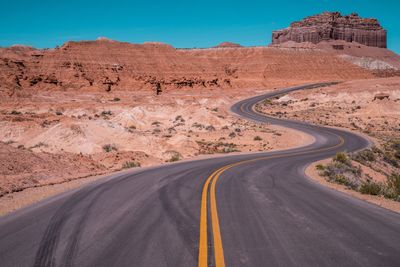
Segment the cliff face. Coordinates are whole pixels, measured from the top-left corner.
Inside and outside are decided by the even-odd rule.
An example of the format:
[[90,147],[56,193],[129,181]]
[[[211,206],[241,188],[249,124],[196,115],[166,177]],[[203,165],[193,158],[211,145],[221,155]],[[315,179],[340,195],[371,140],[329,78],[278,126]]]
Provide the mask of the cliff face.
[[386,35],[386,30],[382,28],[377,19],[363,18],[354,13],[347,16],[343,16],[338,12],[326,12],[321,14],[305,18],[302,21],[294,22],[287,28],[282,30],[274,31],[272,35],[272,44],[279,44],[287,41],[302,42],[310,42],[315,44],[325,40],[343,40],[349,42],[356,42],[368,46],[384,48],[387,48]]

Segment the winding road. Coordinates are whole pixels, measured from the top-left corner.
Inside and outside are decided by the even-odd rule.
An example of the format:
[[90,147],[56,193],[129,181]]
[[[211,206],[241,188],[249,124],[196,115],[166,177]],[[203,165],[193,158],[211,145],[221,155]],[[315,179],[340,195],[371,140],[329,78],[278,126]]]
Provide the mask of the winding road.
[[400,266],[400,215],[322,186],[306,178],[304,172],[305,167],[314,161],[329,157],[340,151],[354,151],[367,147],[370,143],[358,135],[342,130],[317,126],[301,122],[267,117],[252,110],[255,104],[264,99],[297,90],[305,90],[319,85],[310,85],[289,88],[244,100],[235,104],[231,110],[242,117],[259,122],[271,123],[298,130],[313,136],[315,140],[311,145],[283,151],[235,155],[191,161],[185,161],[163,166],[134,170],[112,175],[80,188],[64,193],[0,218],[0,266],[200,266],[371,266]]

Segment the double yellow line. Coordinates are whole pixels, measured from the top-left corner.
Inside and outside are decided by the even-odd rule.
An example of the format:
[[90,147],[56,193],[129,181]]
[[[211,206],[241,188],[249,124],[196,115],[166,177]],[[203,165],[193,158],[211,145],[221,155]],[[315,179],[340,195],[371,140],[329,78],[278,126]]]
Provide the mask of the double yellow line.
[[[343,145],[345,141],[342,137],[334,133],[330,133],[339,137],[340,142],[334,146],[318,149],[308,151],[288,153],[283,155],[269,156],[253,159],[240,161],[222,167],[213,172],[207,179],[203,187],[201,200],[200,223],[199,251],[198,260],[198,267],[208,267],[208,196],[210,199],[210,210],[212,230],[215,262],[215,267],[225,267],[225,262],[222,242],[219,223],[215,190],[218,179],[223,172],[233,167],[246,163],[257,161],[297,155],[304,155],[310,153],[320,152],[337,148]],[[246,113],[243,109],[243,104],[240,109]],[[257,113],[262,114],[258,112],[253,109]]]

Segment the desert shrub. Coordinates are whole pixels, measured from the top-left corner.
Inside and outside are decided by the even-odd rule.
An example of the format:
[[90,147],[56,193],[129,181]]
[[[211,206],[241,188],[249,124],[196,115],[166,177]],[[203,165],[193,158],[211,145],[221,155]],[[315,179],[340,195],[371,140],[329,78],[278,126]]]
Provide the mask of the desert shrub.
[[352,155],[352,159],[353,159],[361,163],[368,162],[372,162],[376,160],[376,157],[374,153],[371,149],[365,149]]
[[234,147],[224,147],[221,152],[224,153],[240,152],[240,150],[239,150]]
[[338,152],[333,159],[333,161],[341,163],[348,165],[352,164],[351,163],[350,159],[349,159],[345,153],[339,152]]
[[22,113],[18,111],[14,110],[12,110],[11,113],[11,115],[21,115]]
[[400,159],[400,141],[395,141],[391,144],[390,148],[391,146],[391,148],[394,152],[393,151],[394,158],[398,159],[399,161]]
[[395,158],[390,153],[386,152],[385,154],[384,152],[383,160],[387,163],[393,166],[394,167],[398,168],[399,166],[399,164]]
[[63,115],[62,111],[57,111],[54,113],[58,116],[59,116]]
[[104,146],[102,147],[105,152],[117,151],[118,150],[115,144],[104,144],[106,145],[102,145]]
[[375,146],[374,145],[371,149],[373,153],[374,152],[376,154],[382,154],[383,153],[382,150]]
[[260,141],[263,139],[259,136],[255,136],[253,140],[256,141]]
[[224,126],[220,129],[225,130],[229,129],[229,127],[228,126]]
[[[325,176],[328,181],[344,185],[350,188],[354,189],[358,189],[361,184],[361,168],[351,165],[351,163],[343,160],[342,156],[339,156],[339,160],[337,160],[335,155],[334,161],[326,165],[326,166],[323,170],[322,175]],[[347,163],[343,163],[343,161]]]
[[207,126],[205,129],[208,131],[215,131],[215,127],[211,125]]
[[171,155],[170,159],[166,161],[169,162],[175,162],[180,160],[181,158],[181,154],[179,152],[175,151],[169,151],[169,152]]
[[153,131],[153,134],[157,134],[161,132],[161,129],[157,128],[156,127]]
[[237,136],[236,135],[234,132],[231,132],[229,135],[229,137],[233,138]]
[[197,128],[201,129],[205,127],[204,125],[196,122],[194,123],[193,123],[191,127]]
[[133,168],[137,167],[140,167],[140,163],[138,162],[130,161],[126,161],[122,166],[123,169]]
[[151,125],[156,126],[158,126],[162,123],[158,121],[154,121],[154,123],[153,121]]
[[363,194],[375,195],[379,195],[382,193],[383,189],[383,187],[381,183],[379,183],[371,181],[366,181],[368,182],[363,182],[360,187],[359,191]]
[[325,166],[321,164],[317,164],[319,165],[316,165],[316,169],[320,171],[321,171],[325,170]]
[[345,175],[341,174],[337,174],[332,177],[333,181],[339,184],[340,184],[351,187],[352,189],[353,187],[351,182]]
[[400,201],[400,174],[396,173],[393,173],[392,175],[387,178],[386,188],[385,193],[385,197],[397,200],[398,201]]
[[112,100],[115,102],[117,102],[121,100],[120,98],[116,97]]
[[112,113],[109,109],[108,111],[102,111],[101,114],[103,116],[112,115]]

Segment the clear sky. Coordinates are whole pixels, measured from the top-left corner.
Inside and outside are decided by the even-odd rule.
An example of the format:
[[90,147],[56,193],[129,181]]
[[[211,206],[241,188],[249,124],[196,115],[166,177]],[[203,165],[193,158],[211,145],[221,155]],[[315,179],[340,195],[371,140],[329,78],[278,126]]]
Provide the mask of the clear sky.
[[67,0],[42,0],[38,1],[16,0],[14,1],[2,1],[1,5],[0,26],[0,46],[9,46],[15,44],[29,45],[40,48],[47,48],[62,44],[69,40],[91,40],[102,37],[135,43],[141,43],[147,41],[156,41],[168,43],[176,47],[210,47],[224,41],[236,42],[246,46],[270,44],[271,38],[271,31],[289,26],[290,22],[324,11],[339,11],[346,14],[356,12],[365,17],[376,17],[388,32],[388,47],[400,54],[400,0],[297,0],[261,1],[247,0],[243,1],[231,0],[227,1],[207,0],[195,1],[185,0],[156,1],[152,0],[142,1]]

